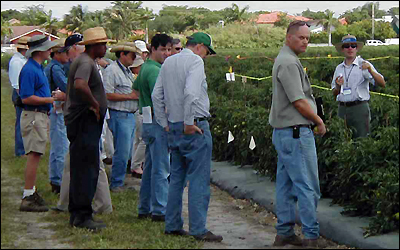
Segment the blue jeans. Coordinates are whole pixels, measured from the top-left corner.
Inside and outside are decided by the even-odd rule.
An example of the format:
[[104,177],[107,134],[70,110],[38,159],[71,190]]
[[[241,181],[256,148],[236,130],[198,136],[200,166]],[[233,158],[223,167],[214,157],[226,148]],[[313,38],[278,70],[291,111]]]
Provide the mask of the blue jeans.
[[168,143],[171,150],[172,161],[168,202],[167,206],[165,231],[169,232],[183,229],[182,206],[182,197],[186,179],[189,181],[188,199],[189,221],[189,235],[202,235],[208,231],[206,228],[207,214],[210,198],[210,172],[212,152],[212,138],[208,121],[200,121],[196,125],[203,130],[203,134],[196,133],[192,135],[184,135],[184,122],[169,123]]
[[[25,152],[22,137],[21,133],[20,120],[22,112],[22,108],[17,106],[14,106],[16,111],[15,134],[15,154],[16,156],[20,156],[25,155]],[[12,101],[14,102],[18,96],[16,89],[13,89],[12,97]]]
[[276,204],[277,222],[276,227],[278,235],[287,236],[294,235],[293,228],[295,224],[296,200],[298,201],[299,214],[302,225],[302,231],[306,239],[315,239],[319,237],[319,225],[316,213],[318,202],[321,195],[319,185],[317,156],[314,135],[310,128],[300,127],[300,138],[296,139],[293,138],[293,128],[274,129],[272,141],[278,154],[277,172],[276,181]]
[[153,122],[150,124],[143,123],[142,129],[142,137],[146,145],[145,156],[145,164],[141,184],[138,211],[139,214],[165,215],[168,199],[168,190],[169,186],[167,178],[170,172],[170,166],[168,152],[168,144],[167,133],[153,118]]
[[107,120],[109,128],[113,135],[114,153],[112,160],[112,165],[111,178],[110,189],[123,186],[125,178],[128,160],[130,159],[131,155],[131,150],[133,143],[135,127],[135,117],[134,113],[113,110],[109,108],[110,119]]
[[49,168],[49,179],[51,183],[61,186],[62,177],[64,166],[65,156],[69,149],[69,141],[67,137],[67,133],[66,128],[64,121],[64,117],[63,113],[55,113],[53,108],[50,113],[50,145]]

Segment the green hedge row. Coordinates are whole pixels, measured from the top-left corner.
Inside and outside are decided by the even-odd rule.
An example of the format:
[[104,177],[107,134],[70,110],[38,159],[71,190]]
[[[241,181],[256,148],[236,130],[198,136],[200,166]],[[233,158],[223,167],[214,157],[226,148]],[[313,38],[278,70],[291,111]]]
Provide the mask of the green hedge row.
[[[370,235],[389,232],[399,228],[398,218],[399,206],[398,192],[399,184],[399,100],[371,94],[370,100],[372,133],[369,138],[351,139],[351,131],[345,128],[343,120],[337,117],[338,106],[330,91],[313,88],[314,96],[323,98],[327,130],[325,137],[316,137],[321,189],[323,196],[332,198],[334,203],[344,206],[346,215],[371,216],[371,222],[366,234]],[[272,142],[272,128],[268,123],[272,94],[272,79],[258,81],[249,79],[244,85],[238,76],[235,82],[226,82],[225,75],[231,65],[237,74],[258,77],[263,77],[271,75],[273,60],[256,56],[265,56],[274,58],[279,50],[274,50],[263,54],[252,51],[233,51],[225,50],[217,56],[206,59],[206,70],[212,113],[214,117],[211,121],[211,128],[213,136],[213,158],[218,161],[226,160],[243,165],[253,165],[255,170],[275,180],[277,155]],[[330,88],[330,83],[335,67],[344,59],[301,60],[306,69],[313,84]],[[373,61],[374,66],[384,75],[387,82],[387,89],[376,88],[375,91],[395,95],[399,93],[398,59],[391,58]],[[398,47],[388,46],[384,55],[380,48],[365,48],[363,58],[371,58],[390,55],[398,56]],[[301,57],[323,56],[339,56],[331,48],[313,48]],[[251,136],[255,139],[256,147],[253,151],[248,148]],[[235,138],[233,142],[227,143],[228,131],[232,132]],[[242,60],[235,58],[239,54],[244,57],[250,54],[253,58]],[[231,55],[230,59],[225,57]]]

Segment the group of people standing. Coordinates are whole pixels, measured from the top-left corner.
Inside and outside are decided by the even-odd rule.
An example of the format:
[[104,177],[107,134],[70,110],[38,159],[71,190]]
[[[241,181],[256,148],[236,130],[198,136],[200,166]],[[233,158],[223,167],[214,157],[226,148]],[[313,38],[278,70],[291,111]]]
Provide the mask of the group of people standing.
[[[23,105],[16,105],[16,156],[27,155],[24,191],[20,211],[48,212],[47,206],[35,189],[36,173],[40,158],[44,153],[47,140],[47,124],[50,116],[50,148],[49,174],[52,191],[60,194],[60,200],[54,210],[70,212],[70,225],[95,230],[106,227],[105,223],[93,219],[93,213],[112,212],[110,192],[120,192],[124,190],[124,182],[129,159],[132,176],[141,178],[138,209],[138,218],[165,222],[165,234],[186,236],[190,235],[200,240],[221,242],[224,237],[214,234],[206,228],[207,214],[210,198],[210,174],[212,151],[212,137],[208,121],[211,116],[203,58],[215,53],[210,35],[198,31],[188,38],[184,49],[180,41],[165,34],[156,34],[148,46],[142,41],[119,43],[112,47],[110,52],[116,55],[116,61],[104,60],[108,42],[116,42],[108,39],[103,28],[95,27],[57,42],[49,41],[47,37],[39,35],[28,39],[20,39],[17,52],[10,61],[10,81],[14,89],[13,100],[20,96]],[[277,57],[272,71],[273,79],[272,103],[269,122],[274,129],[272,140],[278,154],[276,190],[277,230],[274,246],[283,246],[287,244],[322,247],[323,243],[319,239],[319,228],[316,211],[320,195],[317,160],[314,134],[322,136],[326,133],[325,123],[317,114],[316,104],[308,77],[301,64],[298,55],[306,51],[310,35],[307,22],[295,21],[288,26],[285,44]],[[355,55],[363,46],[354,36],[347,35],[336,46],[337,50],[345,55],[345,61],[336,68],[331,87],[339,103],[339,114],[355,132],[355,137],[367,136],[369,132],[369,82],[385,87],[383,76],[368,62]],[[189,232],[183,230],[182,205],[183,190],[188,185],[189,200]],[[304,240],[294,234],[296,201],[298,204]],[[113,164],[109,186],[103,163]],[[44,70],[41,63],[51,55],[52,60]],[[105,154],[111,143],[112,152]],[[109,144],[104,138],[113,138]],[[311,130],[312,125],[317,126],[316,130]],[[15,72],[19,66],[20,73]]]

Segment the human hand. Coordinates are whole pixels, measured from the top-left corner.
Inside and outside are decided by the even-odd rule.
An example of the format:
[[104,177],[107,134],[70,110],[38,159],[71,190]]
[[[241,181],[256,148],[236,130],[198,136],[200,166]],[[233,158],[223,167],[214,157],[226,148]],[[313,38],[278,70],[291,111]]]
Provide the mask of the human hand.
[[325,125],[321,119],[322,122],[318,124],[317,123],[317,127],[315,127],[313,132],[314,132],[315,135],[320,135],[322,137],[324,136],[326,132],[326,128]]
[[365,61],[362,62],[362,68],[361,66],[362,70],[366,70],[367,69],[370,73],[371,69],[371,64]]
[[97,58],[96,60],[97,64],[98,64],[102,67],[104,68],[109,64],[105,59],[101,58]]
[[91,110],[95,113],[97,120],[98,122],[100,119],[100,108],[98,103],[97,102],[95,107],[93,106],[92,106],[88,109]]
[[184,125],[184,134],[188,135],[192,135],[196,133],[197,132],[201,134],[203,134],[202,130],[195,125]]
[[342,75],[341,75],[337,77],[335,81],[337,85],[342,86],[344,82],[344,79]]
[[165,126],[167,127],[164,127],[164,130],[167,132],[169,132],[169,126]]

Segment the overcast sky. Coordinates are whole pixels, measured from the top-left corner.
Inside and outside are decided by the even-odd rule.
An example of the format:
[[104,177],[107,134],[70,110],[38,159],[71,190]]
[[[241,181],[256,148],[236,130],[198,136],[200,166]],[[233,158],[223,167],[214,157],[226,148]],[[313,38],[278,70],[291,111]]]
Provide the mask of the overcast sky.
[[[186,5],[190,7],[203,7],[212,10],[219,10],[232,5],[232,3],[236,3],[241,9],[247,5],[248,5],[251,12],[264,10],[271,11],[282,11],[291,14],[300,13],[308,8],[312,11],[323,11],[329,9],[335,12],[335,17],[337,17],[344,12],[363,5],[366,3],[372,1],[143,1],[142,6],[152,9],[154,13],[158,13],[162,8],[163,4],[170,6],[182,6]],[[72,7],[82,3],[83,7],[87,6],[89,11],[101,10],[108,7],[111,7],[111,1],[1,1],[1,10],[14,9],[19,11],[23,10],[25,6],[30,6],[39,4],[43,4],[46,11],[52,9],[54,17],[61,19],[63,15],[68,13]],[[382,10],[388,10],[392,7],[399,7],[399,1],[379,1],[381,11]]]

